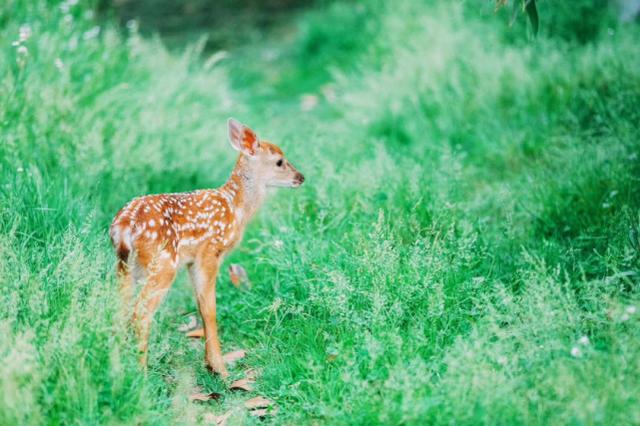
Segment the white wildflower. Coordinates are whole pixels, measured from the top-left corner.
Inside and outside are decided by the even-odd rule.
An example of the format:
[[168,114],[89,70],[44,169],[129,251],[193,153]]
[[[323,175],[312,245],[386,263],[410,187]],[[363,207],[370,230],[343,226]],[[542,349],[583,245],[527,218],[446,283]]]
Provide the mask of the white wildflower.
[[632,305],[626,307],[625,312],[630,315],[636,314],[637,310],[636,306]]
[[27,56],[28,54],[28,50],[26,46],[20,45],[17,49],[17,53],[22,56]]
[[337,99],[336,91],[335,91],[334,87],[328,84],[327,84],[323,86],[322,85],[321,90],[327,101],[331,103],[335,102]]
[[97,37],[100,33],[100,27],[98,26],[94,26],[94,27],[87,31],[83,34],[83,39],[85,40],[89,40]]
[[275,240],[273,244],[276,249],[279,249],[283,248],[284,244],[283,241],[278,239],[279,240]]
[[580,357],[582,354],[581,349],[575,346],[571,348],[571,356],[575,357],[576,358]]
[[138,31],[139,25],[137,20],[133,19],[128,21],[127,20],[126,26],[130,32],[135,33]]
[[310,111],[315,108],[318,104],[318,98],[316,95],[312,94],[305,94],[300,97],[300,107],[301,111]]
[[269,311],[273,313],[277,312],[282,305],[283,305],[283,301],[281,298],[277,297],[276,297],[273,302],[268,308]]
[[70,9],[74,6],[77,5],[79,0],[68,0],[66,1],[61,3],[60,6],[59,5],[61,11],[66,14],[69,13]]
[[587,335],[580,337],[578,341],[581,345],[586,346],[590,344],[590,341]]
[[482,285],[485,281],[485,277],[481,276],[477,276],[472,278],[472,281],[474,285]]
[[27,24],[24,24],[20,26],[19,31],[19,38],[20,42],[24,42],[28,40],[31,37],[32,33],[31,27]]
[[62,70],[64,68],[64,64],[60,58],[56,58],[54,62],[55,67],[59,70]]
[[73,51],[74,50],[78,47],[78,40],[77,36],[74,36],[70,38],[69,43],[69,49]]

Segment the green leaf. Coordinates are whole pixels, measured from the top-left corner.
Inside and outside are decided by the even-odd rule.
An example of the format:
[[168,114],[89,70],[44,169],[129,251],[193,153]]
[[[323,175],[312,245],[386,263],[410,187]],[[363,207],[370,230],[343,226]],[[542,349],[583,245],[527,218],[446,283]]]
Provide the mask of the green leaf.
[[515,22],[519,13],[520,8],[519,6],[520,2],[518,1],[514,1],[513,4],[512,8],[512,12],[511,17],[509,21],[509,26],[512,26]]
[[539,26],[539,17],[537,9],[535,0],[525,0],[525,5],[524,7],[527,14],[531,23],[534,36],[536,36],[538,32]]

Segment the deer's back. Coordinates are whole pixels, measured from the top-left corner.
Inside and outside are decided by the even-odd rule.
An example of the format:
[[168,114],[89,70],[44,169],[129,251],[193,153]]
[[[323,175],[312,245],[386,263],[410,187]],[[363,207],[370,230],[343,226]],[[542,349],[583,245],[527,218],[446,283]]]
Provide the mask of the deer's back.
[[235,228],[233,206],[225,194],[217,190],[203,190],[186,193],[163,194],[143,196],[133,200],[120,210],[113,220],[110,230],[112,242],[117,252],[135,252],[144,265],[156,255],[170,258],[177,265],[180,261],[188,263],[202,245],[211,245],[212,249],[223,250],[233,244],[236,232]]

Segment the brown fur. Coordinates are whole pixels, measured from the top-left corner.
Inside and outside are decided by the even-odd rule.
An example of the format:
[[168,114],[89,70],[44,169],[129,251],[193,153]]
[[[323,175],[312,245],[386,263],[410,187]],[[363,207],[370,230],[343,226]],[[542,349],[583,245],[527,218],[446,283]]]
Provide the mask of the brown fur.
[[231,176],[225,185],[217,189],[171,194],[148,195],[133,200],[117,213],[110,228],[110,234],[117,258],[116,270],[120,283],[120,291],[125,308],[130,305],[135,281],[140,278],[147,278],[133,309],[133,321],[138,338],[142,364],[146,365],[150,330],[153,316],[171,286],[180,267],[186,264],[194,287],[199,311],[204,324],[205,336],[205,363],[214,371],[226,376],[227,372],[223,362],[216,322],[216,277],[223,258],[241,240],[246,224],[256,212],[264,198],[267,186],[299,186],[304,180],[303,176],[283,158],[282,150],[274,144],[259,142],[254,132],[238,123],[230,120],[229,133],[232,145],[241,151]]

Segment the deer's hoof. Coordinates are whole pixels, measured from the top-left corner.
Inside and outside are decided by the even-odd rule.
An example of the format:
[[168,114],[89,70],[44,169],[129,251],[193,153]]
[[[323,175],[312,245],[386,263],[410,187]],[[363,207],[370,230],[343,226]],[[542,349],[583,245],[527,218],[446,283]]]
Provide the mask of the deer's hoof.
[[216,367],[209,364],[207,364],[207,368],[211,373],[215,375],[219,375],[221,378],[225,379],[229,377],[229,374],[225,367],[219,368],[221,367]]

